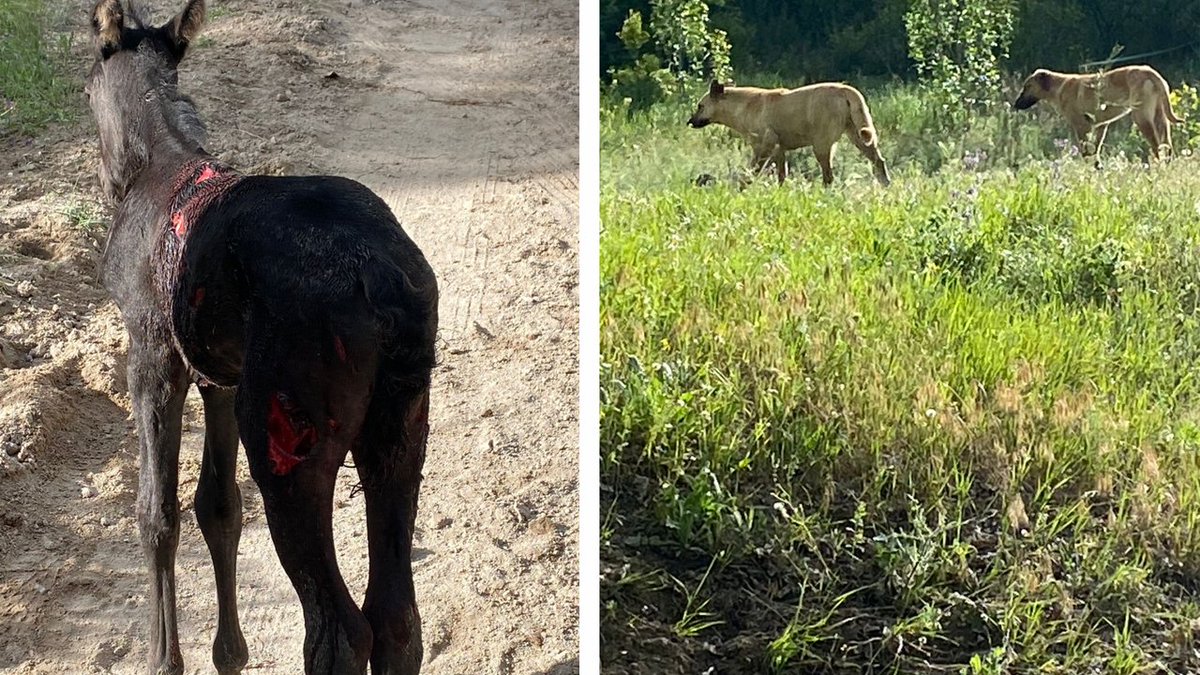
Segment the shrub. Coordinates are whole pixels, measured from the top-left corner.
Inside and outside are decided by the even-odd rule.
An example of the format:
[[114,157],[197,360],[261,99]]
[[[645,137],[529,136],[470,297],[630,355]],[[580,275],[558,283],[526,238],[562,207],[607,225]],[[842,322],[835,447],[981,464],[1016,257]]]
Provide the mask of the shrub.
[[630,110],[643,109],[707,78],[725,80],[731,75],[729,42],[723,30],[711,28],[708,4],[702,0],[652,0],[648,32],[639,11],[631,10],[618,34],[622,44],[632,57],[632,63],[610,71],[611,81],[608,92],[614,98],[627,101]]
[[912,0],[905,22],[909,43],[909,53],[916,66],[918,74],[930,97],[935,102],[939,126],[948,131],[963,131],[970,125],[970,113],[999,100],[1002,83],[1001,62],[1007,58],[1013,34],[1013,0]]

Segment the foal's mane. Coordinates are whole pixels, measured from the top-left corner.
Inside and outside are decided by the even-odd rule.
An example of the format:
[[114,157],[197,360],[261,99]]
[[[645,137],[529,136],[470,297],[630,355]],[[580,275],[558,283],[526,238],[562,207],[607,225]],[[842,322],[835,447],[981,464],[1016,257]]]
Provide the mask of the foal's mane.
[[150,51],[139,48],[138,53],[134,55],[135,63],[151,69],[150,83],[157,95],[155,99],[159,105],[168,128],[180,134],[183,138],[197,146],[201,146],[205,143],[207,134],[206,127],[192,98],[180,92],[176,83],[164,77],[154,77],[155,73],[165,75],[156,61],[161,60],[161,56]]
[[[135,63],[143,64],[162,77],[155,77],[151,83],[163,104],[163,110],[169,126],[179,132],[188,140],[199,146],[206,142],[207,130],[192,98],[180,92],[176,82],[169,78],[162,62],[163,56],[145,47],[145,40],[139,45],[135,57]],[[129,2],[125,18],[129,22],[125,29],[150,33],[154,29],[149,10],[142,2]]]

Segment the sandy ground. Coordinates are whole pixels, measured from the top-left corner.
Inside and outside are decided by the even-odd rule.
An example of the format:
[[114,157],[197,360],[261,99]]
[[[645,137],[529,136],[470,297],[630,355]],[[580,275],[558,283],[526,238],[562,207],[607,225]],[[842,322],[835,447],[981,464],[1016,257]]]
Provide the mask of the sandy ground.
[[[181,89],[195,98],[210,130],[209,150],[248,173],[336,173],[358,179],[384,196],[438,273],[442,294],[439,368],[434,373],[433,417],[417,533],[416,573],[428,673],[577,673],[577,325],[578,6],[572,1],[479,0],[442,2],[283,0],[210,2],[208,26],[181,69]],[[50,129],[39,138],[0,142],[0,673],[144,672],[147,580],[133,516],[138,464],[124,374],[125,329],[94,275],[108,220],[96,186],[97,142],[87,115],[78,123]],[[296,597],[274,556],[258,494],[240,460],[246,515],[239,560],[239,595],[252,672],[301,673],[302,622]],[[183,524],[178,558],[180,622],[187,673],[208,673],[216,612],[210,561],[191,510],[202,441],[200,402],[193,390],[181,454]],[[335,519],[340,564],[349,586],[360,599],[367,571],[362,498],[352,493],[353,471],[344,469],[336,498]],[[81,28],[91,2],[68,0]],[[81,81],[89,61],[79,48],[77,65]],[[157,2],[159,20],[174,7]]]

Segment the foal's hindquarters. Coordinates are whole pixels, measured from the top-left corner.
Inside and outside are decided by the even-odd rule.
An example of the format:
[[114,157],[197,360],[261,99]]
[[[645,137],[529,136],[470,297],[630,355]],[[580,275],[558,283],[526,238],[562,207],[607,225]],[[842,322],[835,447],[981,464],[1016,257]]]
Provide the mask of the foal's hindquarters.
[[[382,201],[362,185],[345,179],[248,177],[208,210],[187,241],[172,305],[173,328],[188,363],[218,384],[238,386],[233,404],[215,394],[205,399],[208,430],[238,428],[253,478],[261,489],[272,541],[303,606],[305,670],[310,673],[362,673],[369,658],[373,673],[417,673],[423,653],[411,569],[412,538],[428,427],[430,373],[433,365],[437,290],[433,272]],[[225,437],[223,447],[206,447],[205,462],[223,466],[200,479],[196,511],[217,568],[220,619],[214,653],[219,669],[221,653],[231,653],[230,673],[245,665],[245,648],[237,624],[232,572],[237,540],[232,508],[216,507],[236,492],[232,469],[237,439]],[[332,505],[336,474],[351,452],[365,498],[369,553],[369,579],[362,611],[354,603],[338,570],[333,543]]]

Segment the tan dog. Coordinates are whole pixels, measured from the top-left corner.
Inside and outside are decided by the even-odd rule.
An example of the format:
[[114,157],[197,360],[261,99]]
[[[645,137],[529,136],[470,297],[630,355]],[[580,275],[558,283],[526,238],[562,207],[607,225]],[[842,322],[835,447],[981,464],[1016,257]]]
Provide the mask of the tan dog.
[[[1171,109],[1168,85],[1162,76],[1149,66],[1137,65],[1123,67],[1096,74],[1067,74],[1039,69],[1026,79],[1021,94],[1013,104],[1014,109],[1024,110],[1043,100],[1049,102],[1066,118],[1081,142],[1081,153],[1085,155],[1098,154],[1110,124],[1131,112],[1135,124],[1148,143],[1153,157],[1158,160],[1162,152],[1171,154],[1170,123],[1181,123]],[[1095,141],[1088,137],[1094,129]]]
[[822,171],[823,184],[828,185],[833,181],[831,161],[834,145],[843,134],[847,134],[856,147],[873,163],[875,176],[882,185],[891,184],[885,162],[878,149],[877,134],[862,94],[851,86],[834,83],[821,83],[790,90],[726,86],[712,81],[709,91],[700,101],[688,124],[697,129],[712,123],[725,125],[746,138],[753,150],[752,169],[758,173],[774,162],[779,182],[783,182],[787,175],[786,151],[811,146]]

